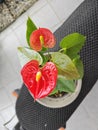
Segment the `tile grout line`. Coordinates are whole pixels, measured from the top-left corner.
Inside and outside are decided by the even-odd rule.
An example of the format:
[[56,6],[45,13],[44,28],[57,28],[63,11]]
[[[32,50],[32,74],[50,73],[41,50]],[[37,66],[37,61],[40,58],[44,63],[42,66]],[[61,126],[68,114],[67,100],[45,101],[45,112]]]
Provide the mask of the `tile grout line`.
[[2,111],[13,105],[12,101],[10,104],[5,107],[4,106],[1,110],[0,108],[0,114],[1,116],[1,111]]
[[[45,7],[46,6],[48,2],[46,3],[34,12],[29,15],[34,15],[41,10],[41,8]],[[29,14],[28,13],[28,9],[26,12],[27,17]],[[32,8],[31,6],[30,10]]]
[[52,3],[47,0],[48,3],[50,7],[58,19],[60,23],[61,21],[61,20],[57,13],[56,12],[51,4]]
[[3,122],[2,126],[4,124],[5,120],[2,115],[1,113],[1,109],[0,111],[0,116],[3,121]]
[[[0,34],[0,35],[4,35],[2,34],[6,32],[6,36],[10,35],[8,34],[11,33],[13,31],[10,27],[10,25],[4,29]],[[0,42],[2,42],[4,38],[4,37],[0,39]],[[8,30],[10,30],[10,32],[7,32]]]
[[[0,115],[4,122],[2,125],[5,126],[3,125],[7,122],[3,116],[2,117],[1,111],[0,109]],[[8,121],[15,115],[16,115],[16,111],[13,115],[12,114]],[[9,108],[10,107],[12,107],[12,105],[9,106],[2,110],[2,111]],[[13,106],[13,108],[14,108],[14,107]]]
[[14,105],[12,99],[7,92],[7,90],[4,86],[5,90],[5,92],[7,95],[12,105]]
[[[54,25],[52,27],[50,27],[51,30],[52,28],[56,28],[56,27],[58,28],[60,23],[62,26],[63,22],[62,23],[60,22]],[[53,34],[56,30],[53,31]],[[58,27],[57,26],[58,26]]]
[[[48,4],[46,3],[34,12],[29,15],[28,10],[32,8],[32,6],[25,12],[19,17],[23,17],[24,19],[25,16],[30,17],[31,15],[35,15],[36,13],[40,11],[40,9],[46,6]],[[23,23],[25,23],[25,22],[24,20],[22,24],[21,22],[17,27],[13,29],[13,27],[11,27],[12,31],[14,31],[20,27]],[[23,16],[24,14],[24,18]],[[38,1],[37,0],[37,2],[38,2]],[[26,18],[25,17],[25,19],[26,19]],[[18,19],[17,18],[17,20],[18,20]]]
[[6,122],[3,116],[2,115],[1,113],[0,115],[4,122],[2,125],[4,126],[5,121]]
[[[18,29],[22,24],[26,22],[24,21],[18,25],[15,28],[12,27],[13,26],[13,24],[15,24],[15,22],[17,22],[18,18],[16,19],[16,21],[14,21],[14,23],[12,23],[10,27],[13,32],[14,30]],[[20,18],[20,17],[23,17],[22,19],[24,18],[25,19],[24,17],[26,16],[23,16],[22,15],[19,17]],[[26,15],[27,16],[27,15]]]
[[[10,59],[7,55],[4,49],[3,50],[3,51],[7,58],[9,62],[9,64],[12,68],[14,71],[14,72],[18,74],[18,73],[15,69],[13,65],[11,64],[11,60]],[[14,31],[14,35],[16,36],[15,33]],[[17,37],[16,37],[18,41],[19,41]],[[10,34],[9,33],[9,35],[10,35]]]

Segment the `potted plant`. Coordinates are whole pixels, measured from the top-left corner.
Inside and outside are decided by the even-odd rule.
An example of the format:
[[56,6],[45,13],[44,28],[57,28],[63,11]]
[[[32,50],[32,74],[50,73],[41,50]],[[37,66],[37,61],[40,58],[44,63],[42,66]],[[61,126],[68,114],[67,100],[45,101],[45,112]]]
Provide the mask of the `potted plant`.
[[50,52],[50,48],[52,48],[57,45],[56,44],[56,39],[52,32],[49,29],[45,28],[37,28],[30,18],[28,18],[27,23],[26,40],[27,38],[28,47],[18,47],[18,55],[22,66],[21,73],[22,78],[24,83],[28,89],[31,95],[33,96],[34,100],[48,107],[55,108],[57,108],[65,106],[69,104],[74,101],[77,97],[81,89],[82,80],[81,80],[83,76],[83,64],[80,58],[79,52],[84,44],[86,39],[86,37],[76,32],[68,35],[63,38],[59,44],[60,48],[58,51],[54,52]]

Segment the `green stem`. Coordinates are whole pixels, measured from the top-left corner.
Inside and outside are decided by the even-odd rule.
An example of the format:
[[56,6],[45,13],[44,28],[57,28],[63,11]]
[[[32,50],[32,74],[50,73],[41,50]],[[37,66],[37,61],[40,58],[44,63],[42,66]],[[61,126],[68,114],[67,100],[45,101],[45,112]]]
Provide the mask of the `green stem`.
[[61,52],[67,53],[66,52],[67,49],[66,48],[63,48],[58,51]]
[[49,52],[49,48],[47,48],[48,55],[48,59],[50,62],[51,57]]

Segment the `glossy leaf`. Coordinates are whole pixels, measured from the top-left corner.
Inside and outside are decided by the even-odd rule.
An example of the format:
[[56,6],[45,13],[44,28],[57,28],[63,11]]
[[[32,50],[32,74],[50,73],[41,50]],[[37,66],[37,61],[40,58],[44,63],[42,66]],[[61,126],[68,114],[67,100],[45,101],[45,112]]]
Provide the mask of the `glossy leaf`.
[[73,93],[75,90],[75,82],[72,80],[66,80],[65,77],[61,76],[59,76],[57,82],[56,88],[49,94],[52,95],[58,92],[58,91],[61,92]]
[[39,66],[38,61],[33,60],[29,62],[22,68],[21,73],[23,80],[25,84],[29,90],[33,95],[35,100],[41,98],[43,98],[51,93],[52,90],[56,87],[57,77],[57,69],[55,65],[51,62],[47,62],[44,67],[40,69]]
[[84,69],[82,61],[81,62],[80,58],[76,57],[78,58],[73,59],[73,63],[74,63],[77,69],[80,76],[79,78],[83,78],[84,73]]
[[[66,48],[67,49],[75,46],[78,45],[82,46],[85,42],[86,38],[85,36],[78,33],[73,33],[71,34],[70,34],[63,38],[60,43],[60,47],[62,48]],[[80,49],[80,48],[79,47],[79,49]]]
[[26,37],[28,45],[30,46],[30,36],[33,31],[37,29],[37,28],[33,22],[30,18],[31,17],[28,17],[27,24]]
[[52,60],[56,65],[58,69],[58,73],[61,75],[65,76],[66,79],[71,79],[69,80],[73,79],[76,79],[80,77],[80,76],[77,69],[71,59],[65,54],[63,54],[59,52],[55,52],[51,54],[52,58]]
[[72,59],[77,58],[75,57],[80,57],[78,54],[80,50],[82,47],[81,45],[77,45],[75,46],[70,48],[66,50],[65,54],[67,55]]
[[43,66],[45,64],[47,64],[45,63],[49,61],[49,57],[46,55],[44,55],[44,53],[42,51],[40,52],[39,53],[43,59],[43,63],[41,65]]
[[23,47],[18,47],[18,54],[21,66],[23,67],[26,63],[32,60],[37,60],[39,63],[40,66],[43,62],[43,59],[39,53],[29,48]]
[[75,59],[73,58],[77,57],[78,54],[82,48],[86,40],[86,37],[78,33],[74,33],[69,35],[65,37],[64,37],[60,43],[60,47],[65,49],[67,50],[63,52],[68,55],[71,59]]

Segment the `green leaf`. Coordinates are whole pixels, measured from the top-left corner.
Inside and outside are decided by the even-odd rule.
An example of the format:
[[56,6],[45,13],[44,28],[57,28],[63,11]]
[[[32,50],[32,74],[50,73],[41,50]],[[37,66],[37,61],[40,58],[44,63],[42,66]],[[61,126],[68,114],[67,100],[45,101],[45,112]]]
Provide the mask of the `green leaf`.
[[75,46],[70,48],[66,50],[65,54],[66,54],[72,59],[73,59],[79,56],[80,57],[78,54],[78,53],[82,47],[81,45],[77,45]]
[[43,54],[45,53],[40,52],[39,53],[41,56],[43,60],[42,67],[48,60],[48,56],[46,55]]
[[83,78],[84,73],[84,69],[82,61],[81,62],[80,58],[76,57],[78,58],[73,59],[73,63],[74,63],[77,69],[80,76],[79,78]]
[[75,33],[71,34],[65,37],[61,40],[60,45],[61,49],[62,48],[67,50],[63,52],[68,55],[71,59],[75,59],[73,58],[77,57],[77,55],[82,48],[86,40],[86,37],[85,36],[78,33]]
[[31,33],[35,30],[37,29],[37,28],[30,18],[31,17],[28,17],[27,24],[26,37],[28,45],[30,46],[30,41],[29,43]]
[[43,47],[41,51],[38,53],[42,56],[43,60],[42,67],[48,60],[49,62],[49,57],[47,52],[45,52],[49,49]]
[[40,54],[37,52],[29,48],[23,47],[18,47],[18,54],[21,66],[23,67],[26,63],[32,60],[36,60],[40,63],[38,64],[41,65],[43,61],[43,60]]
[[58,92],[58,91],[61,92],[73,93],[75,90],[75,82],[72,80],[66,80],[63,76],[59,76],[58,78],[56,88],[48,95],[52,95]]
[[55,94],[58,93],[59,89],[58,91],[57,87],[48,95],[50,96]]
[[74,64],[72,60],[65,54],[59,53],[61,52],[55,52],[51,54],[52,58],[52,61],[56,64],[58,71],[59,74],[65,76],[66,79],[70,80],[79,78],[80,76],[77,69]]
[[[81,45],[81,46],[85,43],[86,37],[85,36],[78,33],[73,33],[71,34],[70,34],[63,38],[60,43],[60,47],[62,48],[66,48],[67,49],[77,45]],[[80,49],[80,48],[79,47],[79,49]]]
[[42,47],[42,50],[40,52],[44,53],[49,49],[47,48],[46,48]]

